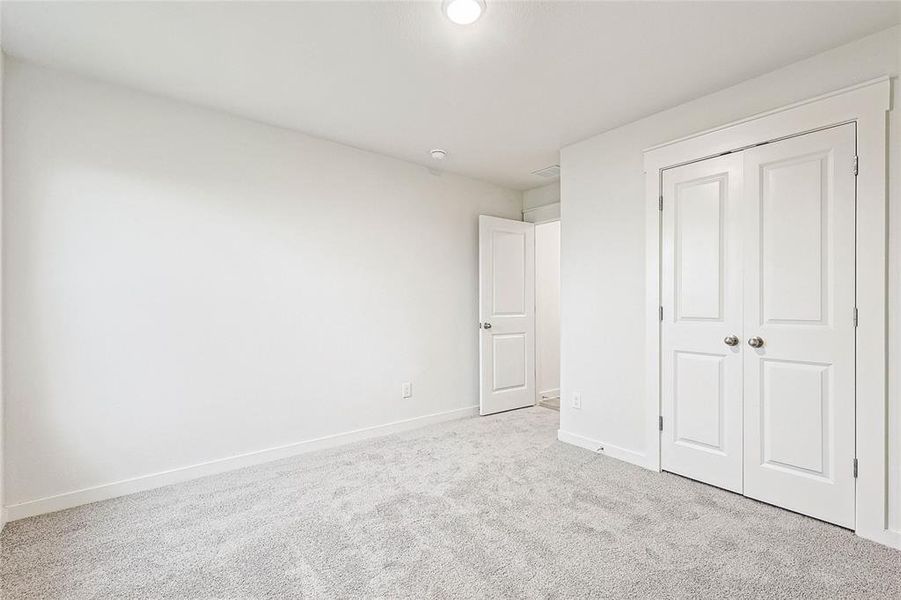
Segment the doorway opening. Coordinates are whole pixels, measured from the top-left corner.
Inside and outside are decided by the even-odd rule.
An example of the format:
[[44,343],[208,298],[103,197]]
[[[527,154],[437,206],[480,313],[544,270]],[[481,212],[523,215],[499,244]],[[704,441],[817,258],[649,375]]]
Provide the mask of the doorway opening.
[[560,410],[560,249],[561,229],[558,203],[550,207],[553,213],[539,220],[532,214],[524,214],[525,220],[521,221],[484,215],[479,216],[479,330],[480,392],[479,414],[486,415],[521,408],[539,406]]
[[559,220],[535,224],[536,320],[536,387],[537,393],[536,404],[555,411],[560,411],[560,239],[561,225]]

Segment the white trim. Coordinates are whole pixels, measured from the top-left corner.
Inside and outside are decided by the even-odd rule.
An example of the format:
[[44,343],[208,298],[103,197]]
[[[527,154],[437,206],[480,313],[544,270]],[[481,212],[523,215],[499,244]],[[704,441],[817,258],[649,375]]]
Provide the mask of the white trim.
[[559,221],[561,212],[560,202],[548,204],[528,209],[522,210],[523,221],[537,224],[541,224],[550,222]]
[[81,505],[148,490],[211,475],[324,449],[404,431],[415,429],[428,425],[478,415],[478,405],[393,422],[385,424],[293,443],[142,476],[38,499],[8,506],[4,509],[10,521],[61,510]]
[[553,388],[555,389],[550,389],[542,391],[539,391],[538,395],[539,399],[546,398],[550,399],[555,398],[560,398],[560,392],[559,388]]
[[833,97],[842,95],[877,84],[890,81],[890,76],[882,76],[830,92],[811,98],[803,100],[771,110],[763,112],[680,138],[646,148],[643,152],[648,153],[665,147],[679,144],[685,141],[734,127],[743,124],[762,119],[762,118],[816,103]]
[[648,468],[647,459],[646,455],[638,452],[572,433],[561,430],[558,430],[558,440],[562,442],[583,448],[599,454],[603,454],[644,468]]
[[[537,225],[560,221],[560,203],[558,202],[529,209],[523,210],[523,220]],[[534,259],[535,265],[535,287],[534,291],[535,309],[535,372],[536,390],[537,390],[538,374],[541,366],[540,361],[540,342],[538,328],[538,298],[537,293],[538,283],[537,279],[538,275],[537,231],[536,230]],[[537,406],[547,394],[554,393],[559,399],[561,391],[557,388],[551,390],[537,391],[535,403]]]
[[860,168],[857,180],[857,305],[861,319],[857,330],[856,429],[859,469],[856,497],[856,533],[863,537],[901,549],[901,534],[888,529],[888,455],[886,326],[887,279],[886,208],[886,111],[890,109],[891,89],[889,77],[882,77],[652,148],[645,153],[647,263],[646,328],[647,351],[646,358],[647,395],[645,400],[648,459],[653,468],[660,469],[660,443],[657,418],[660,413],[660,332],[658,310],[660,303],[660,214],[658,210],[660,175],[663,169],[761,143],[844,123],[855,122],[857,126],[857,152]]
[[863,538],[894,548],[901,549],[901,532],[889,529],[885,529],[880,532],[867,530],[861,531],[859,527],[856,533]]

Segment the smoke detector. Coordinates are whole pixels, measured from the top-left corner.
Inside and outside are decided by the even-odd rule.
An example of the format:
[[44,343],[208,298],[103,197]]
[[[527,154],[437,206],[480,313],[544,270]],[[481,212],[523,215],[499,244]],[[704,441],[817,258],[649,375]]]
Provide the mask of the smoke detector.
[[532,174],[541,177],[551,179],[556,179],[560,177],[560,166],[555,164],[532,172]]
[[442,149],[437,148],[430,150],[430,154],[433,159],[437,161],[440,161],[446,158],[447,152]]

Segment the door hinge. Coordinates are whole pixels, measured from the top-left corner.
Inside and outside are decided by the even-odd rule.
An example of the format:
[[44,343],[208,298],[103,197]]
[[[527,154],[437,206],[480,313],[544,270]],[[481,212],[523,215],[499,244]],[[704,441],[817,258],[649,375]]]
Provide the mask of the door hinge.
[[663,197],[664,196],[660,195],[658,201],[658,209],[659,211],[663,211]]
[[659,315],[659,321],[663,322],[663,307],[661,306],[659,306],[658,317]]
[[854,307],[853,318],[854,328],[858,327],[859,319],[858,307]]
[[664,429],[664,420],[663,416],[659,416],[659,431],[661,431],[661,433]]
[[853,477],[856,478],[858,477],[858,460],[856,457],[853,461]]
[[853,173],[856,177],[857,176],[859,171],[859,161],[858,156],[855,155],[853,161]]

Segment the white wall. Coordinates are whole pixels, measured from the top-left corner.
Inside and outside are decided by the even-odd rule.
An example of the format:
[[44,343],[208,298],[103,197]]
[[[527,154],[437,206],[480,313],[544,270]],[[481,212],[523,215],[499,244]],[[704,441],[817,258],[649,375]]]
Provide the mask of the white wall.
[[560,221],[556,221],[535,225],[536,286],[536,384],[539,395],[555,395],[559,392],[560,382],[560,329],[559,325],[560,281]]
[[556,181],[549,184],[539,187],[527,190],[523,192],[523,209],[528,210],[551,204],[560,202],[560,181]]
[[[0,531],[2,531],[7,519],[4,500],[5,492],[4,480],[5,476],[4,466],[5,424],[4,412],[3,359],[3,289],[2,276],[0,276]],[[3,206],[3,175],[3,155],[2,148],[3,130],[2,126],[3,114],[3,105],[2,98],[3,94],[4,64],[2,53],[0,53],[0,272],[2,272],[3,264],[3,242],[2,238]]]
[[[899,74],[901,27],[894,28],[564,148],[561,153],[562,183],[562,374],[561,431],[589,439],[622,457],[639,459],[644,453],[644,399],[645,223],[643,149],[648,147],[879,76]],[[901,485],[898,481],[901,465],[901,389],[896,374],[901,373],[901,328],[898,324],[901,296],[897,263],[891,265],[890,349],[892,420],[895,433],[892,462],[894,523],[901,524]],[[898,110],[891,115],[893,156],[890,168],[891,258],[899,256],[901,229],[901,171]],[[582,410],[571,408],[571,396],[578,391],[582,393]],[[894,79],[894,94],[897,99],[900,87]]]
[[523,220],[529,222],[538,223],[547,222],[553,220],[559,220],[560,216],[560,186],[559,181],[548,185],[537,188],[530,189],[523,192]]
[[[893,109],[889,116],[889,146],[888,150],[889,172],[889,302],[889,425],[890,429],[889,450],[890,455],[889,468],[889,528],[901,533],[901,271],[898,261],[901,256],[901,110],[897,107],[901,98],[901,83],[897,77],[893,81]],[[895,75],[901,75],[901,26],[897,30]]]
[[[5,316],[7,431],[7,505],[18,505],[59,494],[295,442],[436,413],[466,414],[478,402],[477,217],[480,213],[520,219],[521,193],[461,177],[431,173],[425,168],[250,121],[8,60],[6,65],[4,270]],[[412,381],[413,399],[401,399],[401,383]]]

